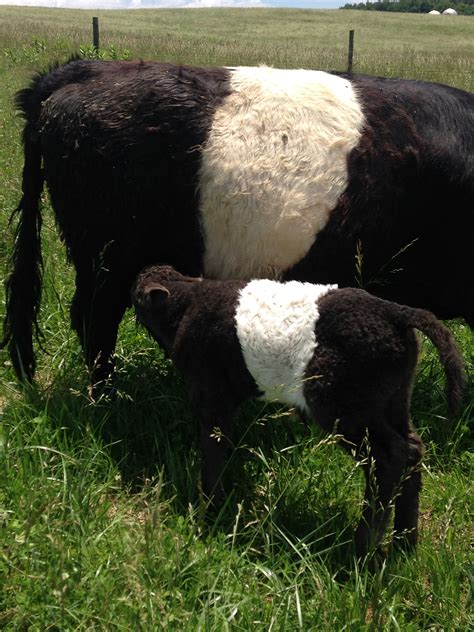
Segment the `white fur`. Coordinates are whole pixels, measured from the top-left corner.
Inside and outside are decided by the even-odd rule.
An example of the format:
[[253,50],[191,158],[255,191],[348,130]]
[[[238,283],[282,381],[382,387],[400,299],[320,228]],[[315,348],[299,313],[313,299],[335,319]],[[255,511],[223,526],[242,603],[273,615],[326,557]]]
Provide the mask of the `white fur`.
[[303,410],[307,409],[303,393],[305,371],[317,345],[315,334],[315,325],[319,315],[317,301],[331,289],[338,288],[334,285],[316,285],[291,281],[284,284],[269,280],[254,280],[247,284],[240,292],[235,318],[237,333],[247,367],[266,399],[281,401],[292,406],[296,406]]
[[303,258],[326,223],[348,181],[347,156],[358,143],[364,123],[364,116],[351,83],[347,80],[324,72],[305,70],[282,70],[265,67],[230,69],[232,91],[215,113],[208,140],[203,148],[200,181],[202,226],[205,238],[205,274],[210,277],[247,279],[257,277],[278,278],[280,274]]

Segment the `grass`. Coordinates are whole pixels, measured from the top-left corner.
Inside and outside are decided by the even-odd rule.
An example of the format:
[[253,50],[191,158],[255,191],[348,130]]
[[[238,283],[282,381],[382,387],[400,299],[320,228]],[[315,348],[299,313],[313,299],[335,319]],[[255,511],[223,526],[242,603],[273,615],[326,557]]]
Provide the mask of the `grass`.
[[18,8],[0,7],[0,40],[4,49],[11,50],[13,56],[18,55],[36,39],[47,43],[46,55],[29,51],[34,64],[50,58],[52,52],[64,57],[81,45],[92,43],[91,22],[93,13],[100,15],[101,45],[105,49],[113,45],[117,51],[130,50],[135,57],[153,58],[193,64],[228,65],[256,65],[264,63],[276,66],[344,70],[347,65],[348,30],[355,29],[355,69],[359,72],[388,76],[393,75],[439,81],[472,90],[473,78],[472,41],[474,34],[474,19],[470,16],[459,16],[455,19],[433,20],[432,16],[418,15],[363,13],[356,11],[253,10],[249,11],[216,9],[142,11],[79,11],[23,8],[20,15]]
[[[251,403],[242,410],[236,425],[242,438],[228,468],[235,486],[228,505],[214,525],[205,524],[198,492],[199,458],[196,421],[187,403],[185,386],[151,340],[135,326],[131,312],[123,321],[117,351],[117,395],[94,403],[88,397],[86,375],[79,346],[69,327],[67,312],[74,280],[46,203],[43,236],[45,275],[41,318],[47,353],[38,352],[39,367],[36,385],[21,390],[14,380],[6,354],[0,355],[0,628],[8,630],[409,630],[471,630],[474,563],[471,552],[473,504],[473,385],[471,380],[462,414],[453,426],[445,421],[444,377],[432,346],[423,343],[413,403],[413,416],[427,445],[422,498],[421,543],[414,556],[391,553],[387,562],[374,568],[355,568],[350,536],[359,514],[362,491],[361,470],[338,449],[335,437],[325,437],[277,407]],[[103,46],[109,53],[205,64],[270,63],[277,65],[344,68],[347,29],[356,28],[356,70],[372,73],[438,79],[473,90],[472,61],[467,42],[474,29],[474,17],[433,22],[426,16],[376,15],[342,11],[202,11],[100,12]],[[18,200],[22,160],[20,143],[21,123],[13,112],[12,97],[34,71],[90,42],[90,12],[0,8],[0,171],[3,177],[0,192],[0,268],[5,275],[13,237],[6,220]],[[451,325],[473,374],[474,336],[462,322]]]

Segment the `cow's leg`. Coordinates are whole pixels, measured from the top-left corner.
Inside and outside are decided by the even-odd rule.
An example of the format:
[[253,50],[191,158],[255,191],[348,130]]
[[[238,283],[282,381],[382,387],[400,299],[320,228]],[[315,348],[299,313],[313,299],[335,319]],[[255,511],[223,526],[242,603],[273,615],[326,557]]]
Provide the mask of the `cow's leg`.
[[80,339],[89,371],[92,386],[107,381],[112,375],[114,368],[113,355],[117,337],[118,327],[129,301],[129,286],[118,274],[114,273],[112,268],[94,266],[93,262],[76,266],[76,289],[71,308],[71,322]]

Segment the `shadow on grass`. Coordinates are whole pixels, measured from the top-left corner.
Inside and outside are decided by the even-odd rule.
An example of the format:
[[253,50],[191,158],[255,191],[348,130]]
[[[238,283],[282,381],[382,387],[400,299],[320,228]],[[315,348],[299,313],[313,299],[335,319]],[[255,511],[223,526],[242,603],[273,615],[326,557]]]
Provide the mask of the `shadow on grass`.
[[[298,470],[304,444],[312,433],[303,424],[274,406],[264,406],[259,402],[250,402],[242,408],[235,420],[235,437],[241,437],[226,470],[227,487],[231,492],[227,503],[220,515],[207,521],[206,537],[232,537],[234,545],[257,559],[283,555],[295,560],[307,554],[323,562],[334,575],[343,579],[348,569],[353,567],[352,531],[361,512],[361,499],[355,500],[357,493],[345,498],[344,472],[333,480],[312,480],[311,466]],[[46,411],[52,427],[67,430],[69,446],[83,442],[85,430],[92,433],[117,466],[125,488],[138,493],[144,484],[163,472],[166,483],[164,491],[176,513],[187,514],[190,506],[199,507],[199,482],[200,456],[198,446],[198,425],[188,400],[185,384],[159,353],[146,354],[127,360],[124,366],[118,365],[114,391],[93,401],[87,394],[87,379],[80,356],[65,369],[56,373],[53,383],[43,390],[33,385],[24,389],[25,399],[32,412]],[[335,458],[326,454],[325,461],[315,465],[317,473],[325,466],[339,468],[340,458],[350,463],[347,455]],[[424,390],[431,377],[421,374],[415,401],[424,399]],[[328,446],[333,454],[341,452],[337,446]],[[292,455],[282,464],[282,455]]]
[[[29,420],[42,416],[47,418],[48,433],[42,438],[52,448],[72,454],[80,454],[82,446],[92,441],[101,452],[108,455],[119,471],[124,487],[132,493],[138,492],[163,472],[165,483],[164,494],[174,512],[186,516],[192,504],[198,517],[200,504],[199,487],[200,455],[198,445],[198,425],[188,402],[185,385],[170,365],[157,354],[146,361],[128,362],[125,371],[118,367],[114,393],[92,401],[87,394],[87,377],[79,362],[72,362],[63,370],[55,372],[55,380],[46,388],[34,384],[24,388],[21,394],[21,409],[16,412],[25,420],[23,431],[28,439]],[[308,474],[292,470],[300,458],[300,448],[310,436],[308,429],[294,417],[286,416],[278,407],[265,406],[260,402],[250,402],[237,414],[235,422],[235,437],[242,437],[230,460],[226,475],[230,492],[228,504],[217,518],[207,521],[208,528],[204,530],[204,520],[199,523],[206,537],[227,537],[233,532],[240,505],[244,507],[241,526],[235,536],[235,546],[250,550],[256,557],[281,554],[296,556],[299,545],[316,554],[325,550],[344,549],[345,544],[339,544],[342,531],[346,528],[344,538],[349,539],[347,525],[351,523],[343,508],[336,507],[334,501],[323,509],[327,493],[315,504],[319,490],[308,491]],[[284,463],[284,479],[272,490],[271,483],[282,464],[277,461],[280,453],[292,455]],[[347,556],[332,552],[336,567]],[[269,505],[271,494],[277,494],[273,504]],[[102,475],[99,469],[92,477]]]

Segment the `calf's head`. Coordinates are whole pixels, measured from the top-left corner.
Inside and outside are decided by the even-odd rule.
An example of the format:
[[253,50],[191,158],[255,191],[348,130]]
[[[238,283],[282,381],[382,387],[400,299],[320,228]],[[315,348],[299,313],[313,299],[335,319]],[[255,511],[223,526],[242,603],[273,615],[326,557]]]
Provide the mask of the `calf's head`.
[[136,311],[137,321],[143,325],[167,352],[173,343],[176,330],[182,315],[189,303],[193,288],[203,279],[188,277],[181,274],[169,266],[152,266],[142,271],[138,276],[131,290],[131,299]]

